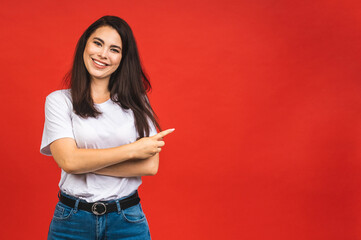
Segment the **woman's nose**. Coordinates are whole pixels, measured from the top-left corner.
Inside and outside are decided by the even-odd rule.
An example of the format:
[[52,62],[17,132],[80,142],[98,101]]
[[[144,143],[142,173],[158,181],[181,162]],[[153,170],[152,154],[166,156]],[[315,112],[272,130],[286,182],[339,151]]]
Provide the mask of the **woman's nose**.
[[103,58],[107,58],[107,52],[106,48],[102,48],[99,52],[99,54],[98,52],[99,57]]

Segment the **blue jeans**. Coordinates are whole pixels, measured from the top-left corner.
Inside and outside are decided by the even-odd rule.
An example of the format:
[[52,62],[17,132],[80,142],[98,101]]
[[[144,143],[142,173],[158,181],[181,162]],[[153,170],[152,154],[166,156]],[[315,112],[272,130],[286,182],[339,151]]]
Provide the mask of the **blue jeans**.
[[[61,193],[70,198],[77,200],[74,209],[60,202],[57,203],[49,229],[48,240],[116,240],[120,239],[131,240],[146,240],[151,239],[148,224],[140,203],[124,210],[120,209],[119,203],[117,204],[118,208],[118,212],[112,212],[99,216],[86,211],[77,209],[78,202],[83,200]],[[119,198],[121,199],[113,200],[112,202],[120,200],[124,198]]]

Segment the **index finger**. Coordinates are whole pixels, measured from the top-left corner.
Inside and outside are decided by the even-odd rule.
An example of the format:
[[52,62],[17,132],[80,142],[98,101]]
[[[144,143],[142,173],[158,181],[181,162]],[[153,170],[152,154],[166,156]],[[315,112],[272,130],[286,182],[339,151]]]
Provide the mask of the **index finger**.
[[168,129],[158,133],[159,134],[154,135],[153,137],[157,139],[163,138],[165,136],[169,134],[175,130],[174,128],[172,129]]

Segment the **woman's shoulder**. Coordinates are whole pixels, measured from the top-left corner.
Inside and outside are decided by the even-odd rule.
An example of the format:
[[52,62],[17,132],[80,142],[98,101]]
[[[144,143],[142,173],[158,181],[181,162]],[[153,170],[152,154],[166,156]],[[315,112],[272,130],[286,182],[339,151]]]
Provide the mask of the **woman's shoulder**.
[[57,90],[53,92],[52,92],[46,97],[46,101],[45,106],[48,108],[70,109],[72,109],[72,101],[70,89],[64,89],[60,90]]
[[57,90],[50,93],[46,98],[49,100],[56,100],[54,101],[61,100],[70,100],[71,102],[71,94],[70,89],[60,89],[62,90]]

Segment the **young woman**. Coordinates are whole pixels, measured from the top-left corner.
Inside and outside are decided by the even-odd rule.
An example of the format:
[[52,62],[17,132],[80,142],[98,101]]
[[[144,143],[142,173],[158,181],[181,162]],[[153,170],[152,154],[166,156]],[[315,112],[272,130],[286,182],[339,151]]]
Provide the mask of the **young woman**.
[[59,186],[59,198],[49,230],[48,239],[87,239],[150,239],[148,224],[142,209],[137,189],[141,183],[141,176],[157,174],[159,160],[159,153],[164,145],[163,137],[175,130],[170,129],[157,133],[156,128],[160,129],[156,116],[149,103],[146,93],[151,86],[141,66],[134,36],[128,24],[123,20],[114,16],[104,16],[89,26],[80,38],[76,48],[72,70],[69,75],[70,89],[55,91],[47,96],[45,106],[45,122],[41,147],[41,153],[52,156],[62,170]]

